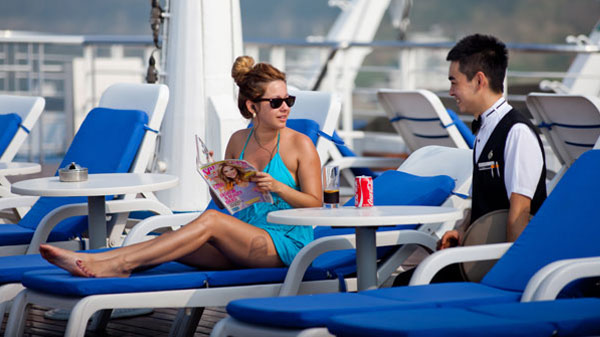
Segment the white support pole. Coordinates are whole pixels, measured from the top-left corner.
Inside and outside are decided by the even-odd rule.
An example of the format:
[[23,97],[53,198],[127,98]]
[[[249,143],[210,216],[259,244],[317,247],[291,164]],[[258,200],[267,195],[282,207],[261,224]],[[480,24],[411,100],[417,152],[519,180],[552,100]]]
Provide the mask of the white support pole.
[[162,143],[159,152],[159,160],[165,163],[167,173],[177,175],[181,180],[176,188],[158,192],[157,197],[174,211],[189,211],[202,210],[209,201],[207,186],[198,178],[195,166],[195,150],[194,135],[197,134],[204,139],[208,146],[220,149],[225,147],[220,134],[212,132],[209,140],[206,130],[211,128],[207,121],[210,97],[220,95],[229,95],[233,101],[235,94],[235,87],[230,75],[231,67],[236,57],[242,54],[241,14],[238,0],[215,1],[205,0],[173,0],[170,4],[170,19],[168,36],[167,83],[170,89],[171,96],[162,128]]

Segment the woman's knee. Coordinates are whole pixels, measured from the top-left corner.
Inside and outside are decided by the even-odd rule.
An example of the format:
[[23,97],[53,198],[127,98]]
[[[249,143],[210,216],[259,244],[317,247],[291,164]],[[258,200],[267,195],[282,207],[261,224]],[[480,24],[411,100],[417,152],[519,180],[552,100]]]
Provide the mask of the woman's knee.
[[216,210],[206,210],[198,217],[193,221],[190,224],[195,227],[204,229],[209,230],[215,226],[220,221],[219,219],[224,215]]

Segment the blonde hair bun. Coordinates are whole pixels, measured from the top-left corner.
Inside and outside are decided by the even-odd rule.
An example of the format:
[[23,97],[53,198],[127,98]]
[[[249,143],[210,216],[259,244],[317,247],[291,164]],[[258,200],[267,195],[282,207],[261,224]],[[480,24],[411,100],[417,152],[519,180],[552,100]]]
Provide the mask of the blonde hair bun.
[[255,62],[253,58],[249,56],[240,56],[236,58],[231,71],[231,75],[238,86],[243,82],[245,77],[252,69],[255,64]]

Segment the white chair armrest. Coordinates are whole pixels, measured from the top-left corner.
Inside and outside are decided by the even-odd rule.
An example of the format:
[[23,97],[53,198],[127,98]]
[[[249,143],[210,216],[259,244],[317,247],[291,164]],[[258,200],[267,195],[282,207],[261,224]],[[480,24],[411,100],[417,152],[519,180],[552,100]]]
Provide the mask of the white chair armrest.
[[[40,222],[35,232],[27,250],[26,254],[35,254],[39,253],[39,245],[47,241],[49,234],[56,225],[63,220],[70,217],[88,214],[88,207],[87,203],[78,203],[61,206],[48,213]],[[106,214],[112,214],[145,210],[161,214],[172,212],[166,206],[159,202],[151,200],[141,199],[136,199],[132,200],[112,200],[106,202]]]
[[455,247],[438,251],[424,259],[416,269],[410,281],[409,285],[419,285],[428,284],[438,271],[451,264],[462,262],[467,262],[498,259],[509,249],[512,243],[500,243],[496,244],[492,244],[464,247]]
[[12,196],[10,197],[6,197],[0,198],[0,210],[15,208],[22,207],[30,207],[40,198],[36,196]]
[[364,167],[375,168],[381,168],[392,167],[396,168],[400,166],[404,160],[403,158],[395,158],[373,157],[345,157],[336,159],[327,164],[330,165],[335,165],[339,166],[340,170],[348,168]]
[[[356,249],[356,239],[354,234],[348,234],[346,235],[340,235],[324,237],[313,241],[304,247],[296,256],[292,262],[280,291],[279,296],[289,296],[297,294],[299,289],[300,284],[307,269],[316,258],[322,254],[330,251],[352,249]],[[376,241],[377,247],[401,245],[404,244],[416,244],[421,245],[431,250],[435,249],[436,240],[432,236],[422,232],[414,230],[398,230],[396,231],[385,231],[376,233]],[[378,278],[383,276],[378,272]],[[386,278],[390,275],[383,275]]]
[[186,224],[198,217],[202,212],[193,212],[191,213],[184,213],[172,215],[158,215],[145,219],[134,226],[125,239],[123,246],[131,245],[132,244],[143,241],[149,233],[155,230],[168,227],[172,229]]
[[521,299],[522,302],[549,300],[554,300],[563,288],[571,282],[575,280],[589,277],[600,276],[600,257],[589,257],[591,258],[568,259],[556,261],[547,265],[541,269],[532,277],[528,283]]

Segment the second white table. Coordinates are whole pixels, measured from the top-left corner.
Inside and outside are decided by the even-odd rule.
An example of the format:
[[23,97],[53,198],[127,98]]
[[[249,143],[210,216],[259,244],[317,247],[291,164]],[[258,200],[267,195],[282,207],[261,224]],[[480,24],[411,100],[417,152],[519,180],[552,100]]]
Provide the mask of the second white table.
[[267,221],[272,223],[290,225],[356,227],[356,249],[358,290],[376,289],[377,281],[376,247],[375,234],[377,227],[384,226],[422,224],[457,220],[462,218],[462,212],[456,208],[432,206],[378,206],[359,208],[354,207],[326,208],[303,208],[275,211],[268,214]]

